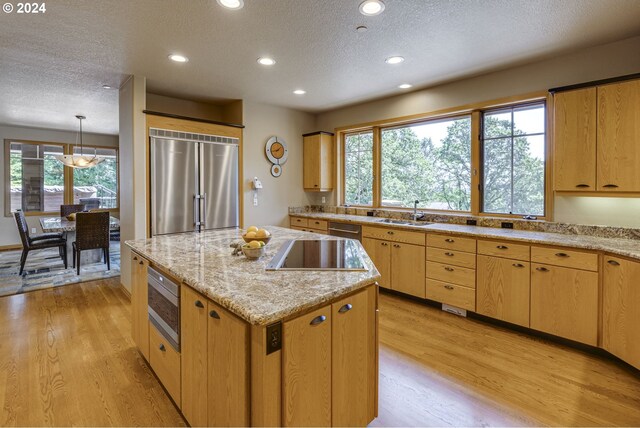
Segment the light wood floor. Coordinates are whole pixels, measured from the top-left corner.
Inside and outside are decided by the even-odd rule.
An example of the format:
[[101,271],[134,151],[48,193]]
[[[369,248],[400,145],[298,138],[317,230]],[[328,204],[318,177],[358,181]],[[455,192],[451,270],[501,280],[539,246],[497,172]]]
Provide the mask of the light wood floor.
[[[473,320],[463,319],[417,303],[381,293],[380,305],[380,415],[372,426],[503,426],[548,425],[578,426],[593,425],[640,425],[640,374],[619,363],[566,347]],[[185,425],[183,420],[133,346],[130,336],[130,306],[117,278],[0,298],[0,425],[141,425],[168,426]]]

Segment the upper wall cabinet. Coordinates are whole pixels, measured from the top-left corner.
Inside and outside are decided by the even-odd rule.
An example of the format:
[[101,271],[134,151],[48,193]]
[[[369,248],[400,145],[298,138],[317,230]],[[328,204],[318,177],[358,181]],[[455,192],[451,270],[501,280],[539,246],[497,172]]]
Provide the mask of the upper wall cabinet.
[[620,83],[598,86],[598,121],[597,136],[598,140],[597,175],[598,190],[615,191],[640,191],[640,80],[635,80]]
[[333,134],[323,131],[303,135],[304,154],[303,169],[303,186],[305,191],[329,191],[333,190],[334,184],[333,170],[334,158],[334,151]]
[[555,93],[554,101],[554,191],[640,192],[640,80],[627,81]]
[[554,166],[555,190],[560,191],[596,191],[596,121],[597,89],[593,87],[584,89],[556,93],[554,101],[554,133],[555,149]]

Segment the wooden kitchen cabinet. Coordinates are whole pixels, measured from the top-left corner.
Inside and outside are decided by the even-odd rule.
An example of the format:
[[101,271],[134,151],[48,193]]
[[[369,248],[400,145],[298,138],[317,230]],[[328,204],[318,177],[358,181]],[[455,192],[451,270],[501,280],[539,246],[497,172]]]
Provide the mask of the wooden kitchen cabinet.
[[480,314],[519,325],[529,327],[530,290],[530,263],[525,261],[513,260],[493,256],[477,255],[477,280],[476,311]]
[[613,192],[640,192],[640,139],[640,79],[598,86],[597,90],[598,106],[597,145],[597,182],[598,190]]
[[603,267],[603,292],[602,315],[602,347],[606,350],[639,369],[640,369],[640,290],[638,279],[640,275],[640,263],[605,255]]
[[554,98],[554,139],[554,190],[559,191],[596,191],[596,134],[597,91],[596,87],[581,89],[555,93]]
[[598,273],[583,270],[554,266],[545,264],[531,263],[531,328],[555,335],[591,345],[597,347],[598,329]]
[[305,191],[329,191],[333,190],[334,184],[333,185],[334,145],[333,138],[334,134],[322,131],[303,135],[303,186]]
[[379,286],[384,288],[391,289],[391,242],[368,238],[363,238],[362,243],[363,247],[381,275],[381,277],[378,281]]
[[331,375],[332,335],[331,319],[332,315],[331,306],[327,306],[284,323],[283,330],[284,351],[283,356],[283,426],[331,426],[331,395]]
[[131,270],[131,307],[132,337],[144,358],[149,362],[149,332],[148,309],[148,293],[147,270],[149,264],[147,260],[134,252],[131,252],[131,258],[130,262]]
[[415,296],[425,298],[425,262],[426,258],[425,253],[425,247],[417,245],[401,243],[390,243],[391,249],[391,289]]
[[182,411],[190,426],[248,426],[250,422],[249,405],[249,325],[209,300],[191,288],[183,285],[181,289],[181,325]]
[[149,364],[164,387],[178,407],[181,408],[181,355],[157,329],[149,321],[149,339],[150,343],[149,352]]

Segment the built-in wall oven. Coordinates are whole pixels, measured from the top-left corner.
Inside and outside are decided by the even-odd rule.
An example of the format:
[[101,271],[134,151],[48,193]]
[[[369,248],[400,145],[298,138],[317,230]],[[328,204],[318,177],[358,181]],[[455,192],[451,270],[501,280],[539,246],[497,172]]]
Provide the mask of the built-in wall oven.
[[169,343],[178,351],[180,350],[180,285],[174,282],[169,278],[151,267],[148,267],[148,308],[149,320]]

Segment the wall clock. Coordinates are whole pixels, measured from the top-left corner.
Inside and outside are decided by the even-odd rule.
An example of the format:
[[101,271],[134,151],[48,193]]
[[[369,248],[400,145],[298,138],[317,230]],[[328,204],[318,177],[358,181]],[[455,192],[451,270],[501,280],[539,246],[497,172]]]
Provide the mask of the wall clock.
[[279,177],[282,173],[282,165],[286,162],[288,155],[288,151],[284,140],[276,136],[272,136],[267,142],[265,148],[266,155],[269,161],[273,164],[271,167],[271,174],[275,177]]

